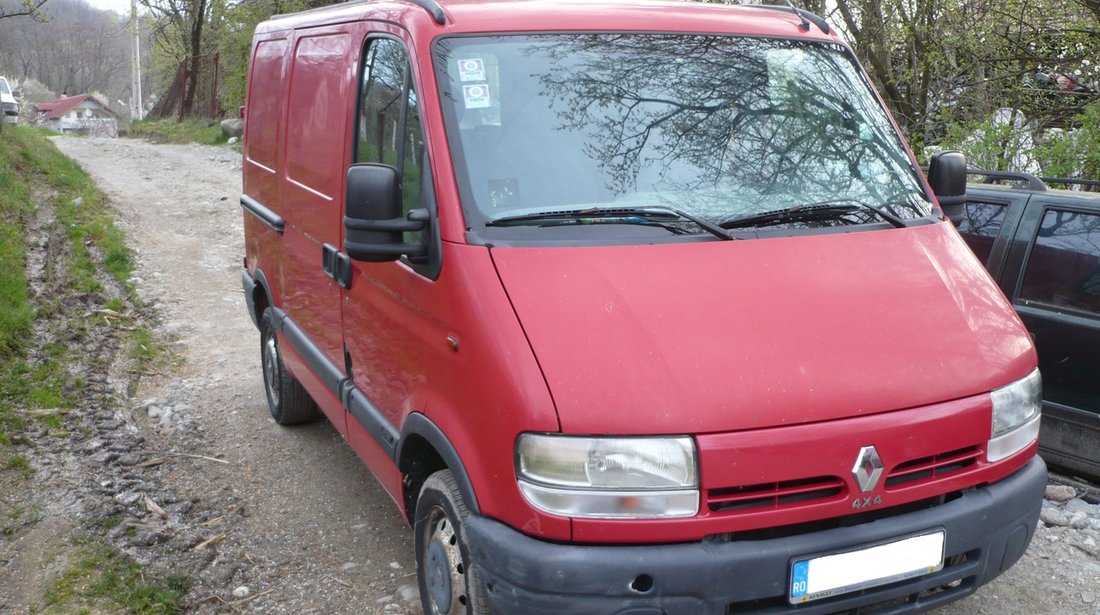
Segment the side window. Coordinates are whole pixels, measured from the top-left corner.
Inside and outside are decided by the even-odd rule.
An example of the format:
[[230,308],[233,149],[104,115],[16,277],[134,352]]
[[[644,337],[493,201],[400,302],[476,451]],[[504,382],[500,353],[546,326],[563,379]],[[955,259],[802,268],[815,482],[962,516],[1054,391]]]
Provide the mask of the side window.
[[1007,206],[1003,204],[975,201],[968,201],[965,206],[965,216],[958,226],[958,230],[970,248],[983,263],[987,263],[991,252],[993,244],[999,233],[1007,211]]
[[392,165],[401,172],[403,209],[405,213],[420,206],[422,170],[427,161],[423,142],[418,100],[412,81],[407,54],[403,45],[397,40],[382,38],[370,41],[365,53],[358,122],[355,162],[368,162]]
[[1050,209],[1045,213],[1027,264],[1019,296],[1023,301],[1038,303],[1072,311],[1086,312],[1100,317],[1100,216],[1091,214],[1064,210]]

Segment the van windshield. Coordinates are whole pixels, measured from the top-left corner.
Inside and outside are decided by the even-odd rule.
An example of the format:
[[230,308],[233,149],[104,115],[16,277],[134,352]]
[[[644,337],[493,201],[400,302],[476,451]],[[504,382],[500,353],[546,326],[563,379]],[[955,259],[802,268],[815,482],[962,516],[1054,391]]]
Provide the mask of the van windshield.
[[12,96],[12,92],[6,79],[4,78],[0,78],[0,94],[8,96]]
[[[436,43],[435,58],[449,139],[468,227],[475,230],[531,220],[541,226],[550,217],[588,212],[668,210],[729,229],[756,218],[802,227],[892,221],[894,225],[929,215],[932,209],[898,135],[852,59],[842,46],[791,40],[717,36],[646,34],[556,34],[449,38]],[[830,214],[775,221],[760,214],[824,208]]]

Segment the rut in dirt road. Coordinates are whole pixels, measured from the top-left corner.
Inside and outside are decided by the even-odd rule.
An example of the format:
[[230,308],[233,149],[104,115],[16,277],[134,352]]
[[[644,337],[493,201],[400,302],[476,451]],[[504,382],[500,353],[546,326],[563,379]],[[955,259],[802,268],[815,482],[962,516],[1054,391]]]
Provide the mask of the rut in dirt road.
[[[137,291],[162,319],[162,333],[172,339],[184,360],[177,373],[164,374],[159,383],[146,383],[135,398],[141,401],[133,417],[157,447],[196,457],[170,456],[158,467],[159,479],[186,497],[208,525],[204,535],[212,541],[197,552],[205,554],[190,572],[198,581],[190,597],[194,612],[217,611],[232,602],[234,609],[259,613],[419,613],[410,530],[396,507],[330,425],[325,420],[290,429],[276,426],[267,412],[259,364],[259,335],[246,313],[240,284],[242,235],[240,156],[231,149],[189,145],[156,145],[136,140],[56,139],[57,147],[83,165],[120,211],[119,222],[136,254]],[[171,549],[135,551],[136,559],[170,571],[176,567]]]
[[[394,505],[331,426],[323,421],[291,429],[276,427],[268,415],[259,366],[258,333],[246,314],[240,284],[242,249],[239,154],[227,148],[157,145],[132,140],[58,139],[58,147],[81,163],[113,200],[120,213],[120,223],[137,255],[137,289],[162,320],[162,333],[172,338],[184,360],[178,370],[142,387],[133,416],[152,449],[171,452],[154,470],[156,480],[185,496],[187,523],[201,528],[203,542],[154,544],[130,550],[141,562],[166,571],[184,565],[198,580],[191,597],[191,612],[304,613],[419,613],[411,532]],[[1100,592],[1100,508],[1079,499],[1080,490],[1057,502],[1049,501],[1030,550],[1016,566],[974,595],[936,612],[947,615],[1058,613],[1072,615],[1100,615],[1096,597]]]

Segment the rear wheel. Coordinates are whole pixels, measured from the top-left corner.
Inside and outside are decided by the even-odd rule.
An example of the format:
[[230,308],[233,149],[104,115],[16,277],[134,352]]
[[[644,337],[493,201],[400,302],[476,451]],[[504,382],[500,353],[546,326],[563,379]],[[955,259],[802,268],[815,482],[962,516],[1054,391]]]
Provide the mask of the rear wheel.
[[483,615],[488,613],[486,599],[470,565],[470,551],[464,532],[464,522],[469,512],[450,470],[441,470],[431,475],[424,483],[416,508],[414,530],[419,589],[425,615]]
[[264,311],[261,321],[261,357],[266,396],[272,417],[279,425],[288,425],[306,422],[315,419],[319,413],[316,404],[299,382],[287,372],[283,363],[274,324],[274,313],[270,307]]

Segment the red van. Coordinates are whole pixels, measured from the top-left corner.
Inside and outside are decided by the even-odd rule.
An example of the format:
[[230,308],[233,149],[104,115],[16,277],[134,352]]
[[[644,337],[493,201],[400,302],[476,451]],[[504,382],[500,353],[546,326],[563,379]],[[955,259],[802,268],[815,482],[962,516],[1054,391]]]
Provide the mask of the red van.
[[[412,524],[425,613],[716,614],[751,612],[918,612],[967,595],[1015,563],[1031,541],[1047,474],[1036,452],[1041,388],[1034,349],[1016,314],[944,215],[891,118],[846,44],[819,17],[787,7],[626,2],[385,0],[344,4],[271,19],[254,32],[244,141],[245,297],[261,339],[264,381],[272,416],[281,425],[327,416],[381,483]],[[933,162],[932,181],[949,200],[963,194],[965,163],[949,155]]]

